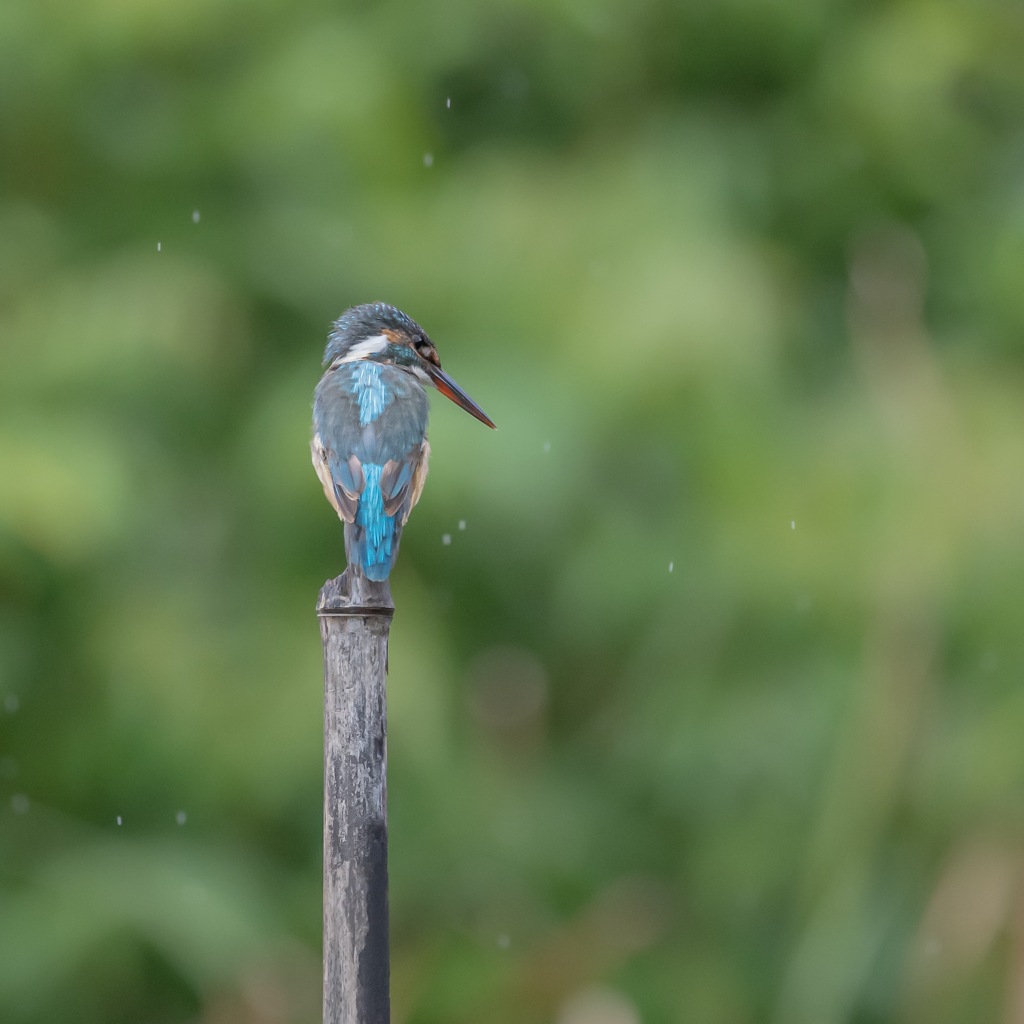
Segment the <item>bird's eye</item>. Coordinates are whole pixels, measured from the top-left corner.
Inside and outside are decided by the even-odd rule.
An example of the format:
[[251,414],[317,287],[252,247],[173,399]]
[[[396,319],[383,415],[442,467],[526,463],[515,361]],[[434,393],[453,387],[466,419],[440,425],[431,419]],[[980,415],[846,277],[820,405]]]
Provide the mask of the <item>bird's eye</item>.
[[428,361],[439,365],[435,349],[430,340],[423,336],[419,336],[414,342],[414,346],[417,353],[420,357]]

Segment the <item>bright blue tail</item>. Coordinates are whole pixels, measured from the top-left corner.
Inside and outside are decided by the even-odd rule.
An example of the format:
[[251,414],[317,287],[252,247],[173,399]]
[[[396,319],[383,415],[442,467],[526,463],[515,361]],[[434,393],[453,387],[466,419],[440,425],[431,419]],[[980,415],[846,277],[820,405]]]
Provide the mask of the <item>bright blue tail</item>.
[[400,528],[393,517],[386,514],[380,486],[381,466],[369,463],[362,466],[365,482],[365,486],[359,500],[355,523],[345,525],[346,554],[350,564],[358,565],[369,580],[382,581],[387,579],[397,557]]

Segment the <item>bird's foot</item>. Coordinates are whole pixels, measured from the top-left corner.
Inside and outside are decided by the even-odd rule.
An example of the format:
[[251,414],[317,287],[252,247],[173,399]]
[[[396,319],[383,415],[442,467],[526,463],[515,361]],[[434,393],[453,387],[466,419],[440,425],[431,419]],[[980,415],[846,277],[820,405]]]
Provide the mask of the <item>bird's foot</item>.
[[394,606],[388,581],[376,581],[370,580],[358,570],[350,566],[339,576],[326,582],[320,592],[317,604],[317,614],[358,614],[362,612],[393,612]]

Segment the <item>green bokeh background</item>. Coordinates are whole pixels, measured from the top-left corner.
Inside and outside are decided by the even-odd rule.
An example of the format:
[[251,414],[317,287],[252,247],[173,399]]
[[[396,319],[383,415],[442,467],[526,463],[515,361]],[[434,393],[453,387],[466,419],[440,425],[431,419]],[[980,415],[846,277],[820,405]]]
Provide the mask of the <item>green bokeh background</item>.
[[0,1013],[3,1024],[309,1024],[320,1019],[321,650],[313,608],[320,583],[343,568],[342,534],[308,463],[309,409],[328,323],[349,304],[385,298],[424,323],[450,372],[500,425],[493,434],[445,401],[433,399],[432,473],[396,567],[389,689],[393,1005],[397,1024],[849,1024],[1024,1022],[1024,12],[1011,0],[708,0],[286,3],[281,0],[14,0],[0,5]]

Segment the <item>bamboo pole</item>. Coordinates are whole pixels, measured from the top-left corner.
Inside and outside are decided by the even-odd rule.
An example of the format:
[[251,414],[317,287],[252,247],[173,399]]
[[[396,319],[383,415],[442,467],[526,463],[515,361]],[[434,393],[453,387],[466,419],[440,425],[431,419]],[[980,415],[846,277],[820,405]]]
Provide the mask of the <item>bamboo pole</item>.
[[322,587],[317,605],[324,655],[323,1024],[390,1024],[388,910],[386,774],[386,679],[388,636],[394,608],[388,584],[369,581],[350,570]]

